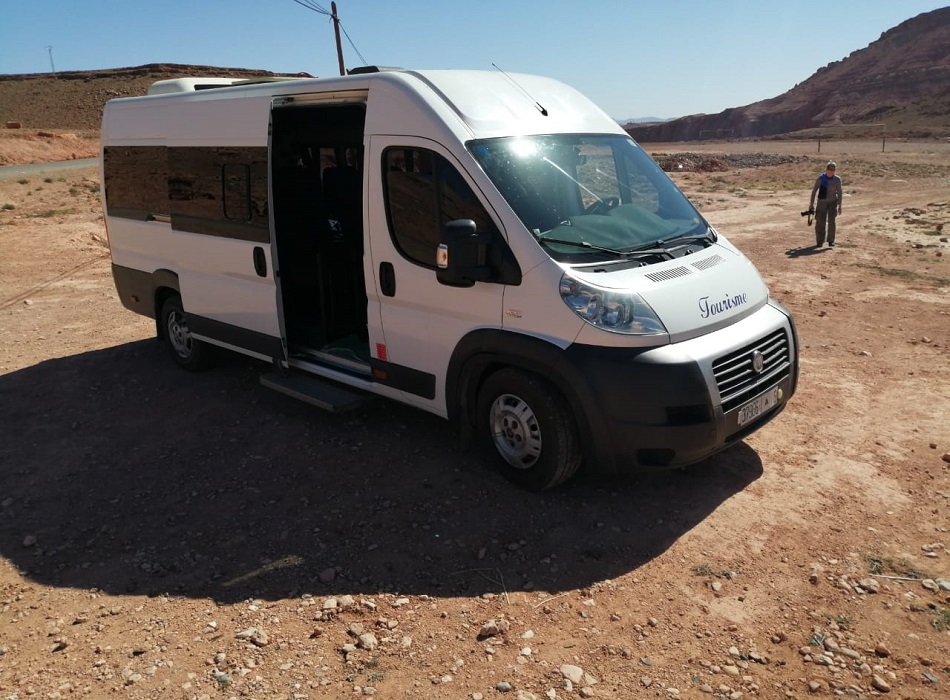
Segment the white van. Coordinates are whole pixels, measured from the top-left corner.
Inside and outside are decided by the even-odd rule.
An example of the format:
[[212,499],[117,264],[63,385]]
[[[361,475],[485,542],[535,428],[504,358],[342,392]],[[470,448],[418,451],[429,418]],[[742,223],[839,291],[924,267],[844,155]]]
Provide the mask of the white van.
[[581,465],[611,473],[628,467],[665,468],[695,463],[735,443],[779,414],[796,389],[798,345],[791,316],[770,294],[751,262],[711,227],[658,166],[609,116],[576,91],[549,78],[478,71],[413,71],[366,68],[338,78],[253,82],[181,80],[159,85],[150,96],[110,100],[102,124],[102,191],[116,287],[125,307],[156,320],[158,334],[180,366],[201,369],[218,346],[273,363],[262,383],[331,410],[349,409],[369,392],[438,414],[490,448],[508,477],[527,488],[546,489],[569,479]]

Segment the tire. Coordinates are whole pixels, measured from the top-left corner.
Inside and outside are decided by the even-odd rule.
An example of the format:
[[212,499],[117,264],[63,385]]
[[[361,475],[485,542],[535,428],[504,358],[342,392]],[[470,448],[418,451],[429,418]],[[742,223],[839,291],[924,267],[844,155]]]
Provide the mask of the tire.
[[534,491],[546,490],[568,481],[581,467],[582,455],[578,430],[573,416],[564,399],[552,385],[537,375],[510,368],[498,371],[487,379],[479,391],[476,420],[480,438],[486,449],[494,453],[499,468],[505,477],[522,487]]
[[160,322],[162,339],[166,348],[170,355],[178,365],[189,371],[200,371],[210,366],[211,354],[211,348],[207,344],[193,338],[188,327],[186,316],[180,298],[176,295],[166,299],[162,307]]

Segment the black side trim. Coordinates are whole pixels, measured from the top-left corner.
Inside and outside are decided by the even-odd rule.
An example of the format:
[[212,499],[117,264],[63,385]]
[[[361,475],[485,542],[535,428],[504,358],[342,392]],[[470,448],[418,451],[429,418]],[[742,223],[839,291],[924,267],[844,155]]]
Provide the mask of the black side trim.
[[371,358],[370,363],[374,378],[378,384],[388,386],[430,400],[435,399],[435,375],[411,368]]
[[186,312],[189,328],[193,333],[237,347],[245,349],[270,358],[284,358],[283,345],[280,338],[253,331],[236,326]]

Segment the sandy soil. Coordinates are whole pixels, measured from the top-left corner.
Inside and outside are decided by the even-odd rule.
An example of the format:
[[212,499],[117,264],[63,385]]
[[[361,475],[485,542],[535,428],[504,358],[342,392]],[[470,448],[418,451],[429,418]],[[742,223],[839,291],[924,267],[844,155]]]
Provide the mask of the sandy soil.
[[[155,340],[153,323],[122,309],[113,290],[95,169],[0,179],[0,670],[0,698],[494,698],[764,698],[845,697],[946,698],[950,692],[950,347],[950,153],[924,143],[879,153],[879,144],[841,144],[785,165],[674,175],[711,221],[752,258],[777,298],[794,311],[802,344],[800,390],[782,416],[735,448],[689,470],[604,480],[584,477],[550,494],[524,494],[492,473],[477,453],[462,452],[441,420],[380,399],[354,415],[328,415],[259,386],[260,363],[235,356],[211,372],[193,376],[174,367]],[[811,183],[828,156],[837,159],[847,194],[836,247],[817,250],[802,216]],[[795,144],[704,145],[707,152],[796,150]]]
[[98,157],[99,152],[99,143],[98,132],[76,132],[57,130],[31,130],[0,130],[0,166],[7,166]]

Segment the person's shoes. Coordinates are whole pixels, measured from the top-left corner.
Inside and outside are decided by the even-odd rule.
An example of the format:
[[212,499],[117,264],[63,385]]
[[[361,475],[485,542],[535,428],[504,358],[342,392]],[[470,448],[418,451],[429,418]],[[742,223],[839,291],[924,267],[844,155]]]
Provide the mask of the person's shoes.
[[834,247],[835,245],[835,243],[833,242],[828,242],[828,247]]

